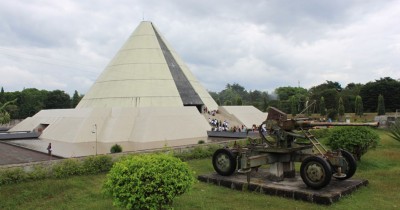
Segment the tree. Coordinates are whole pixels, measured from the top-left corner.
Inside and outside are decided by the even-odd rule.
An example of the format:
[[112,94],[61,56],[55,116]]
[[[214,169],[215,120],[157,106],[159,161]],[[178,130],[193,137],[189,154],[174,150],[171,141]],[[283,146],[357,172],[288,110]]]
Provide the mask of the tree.
[[71,108],[75,108],[79,103],[83,96],[79,95],[76,89],[71,100]]
[[45,101],[45,108],[48,109],[55,109],[66,108],[70,108],[71,104],[70,96],[66,93],[63,91],[59,90],[55,90],[47,93],[47,98]]
[[369,82],[363,86],[360,90],[360,96],[362,97],[363,101],[364,112],[376,112],[377,110],[378,98],[380,94],[384,97],[385,101],[385,111],[393,112],[400,107],[400,81],[395,80],[389,77],[385,77],[380,79],[373,82]]
[[291,108],[291,112],[292,116],[295,116],[298,112],[297,107],[298,109],[297,103],[298,105],[297,100],[295,96],[291,96],[290,98]]
[[358,95],[357,97],[356,95],[355,104],[355,115],[361,117],[363,114],[363,106],[362,97]]
[[242,106],[240,105],[244,104],[242,102],[242,100],[239,96],[239,98],[237,98],[236,105]]
[[323,96],[321,96],[319,107],[320,113],[321,116],[325,116],[326,115],[326,111],[325,100]]
[[378,97],[378,101],[377,114],[380,115],[385,115],[385,108],[384,99],[383,95],[380,94]]
[[11,118],[10,119],[10,114],[8,113],[6,109],[8,105],[9,105],[16,102],[16,98],[15,100],[7,102],[2,105],[0,105],[0,124],[5,124],[10,122]]
[[340,97],[339,99],[338,112],[339,115],[341,119],[342,119],[345,113],[345,110],[342,98]]
[[3,87],[1,87],[0,96],[0,104],[5,103],[6,102],[5,95]]
[[27,88],[20,92],[17,96],[18,96],[17,105],[19,109],[19,113],[17,117],[20,119],[24,119],[24,118],[32,116],[41,110],[45,108],[45,104],[44,103],[47,97],[47,95],[48,91],[44,90],[39,90],[35,88]]

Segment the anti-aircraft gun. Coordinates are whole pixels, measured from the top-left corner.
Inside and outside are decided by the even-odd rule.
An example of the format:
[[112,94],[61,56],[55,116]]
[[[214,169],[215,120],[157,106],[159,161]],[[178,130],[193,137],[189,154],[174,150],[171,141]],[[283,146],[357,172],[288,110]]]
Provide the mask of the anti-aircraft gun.
[[302,179],[305,184],[311,188],[316,189],[322,188],[329,184],[332,176],[339,180],[344,180],[352,177],[356,171],[357,166],[356,161],[350,152],[344,150],[330,151],[326,149],[310,131],[310,129],[319,126],[377,126],[377,123],[342,123],[316,122],[306,119],[288,119],[287,114],[273,107],[270,107],[266,121],[259,126],[260,140],[252,140],[247,146],[243,147],[236,144],[231,148],[222,148],[215,151],[212,158],[213,167],[217,173],[224,176],[228,176],[232,174],[236,171],[240,173],[247,173],[249,182],[250,170],[256,170],[263,165],[270,164],[269,170],[267,174],[268,178],[275,181],[281,181],[285,178],[291,178],[295,176],[295,171],[294,162],[301,162],[300,173]]

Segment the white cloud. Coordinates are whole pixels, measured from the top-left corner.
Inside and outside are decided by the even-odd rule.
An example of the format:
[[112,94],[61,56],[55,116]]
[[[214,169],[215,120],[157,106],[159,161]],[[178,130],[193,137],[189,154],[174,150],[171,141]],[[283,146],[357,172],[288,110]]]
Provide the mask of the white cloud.
[[279,86],[297,86],[299,82],[305,88],[320,84],[326,80],[337,81],[344,86],[349,82],[363,83],[384,77],[400,78],[400,59],[400,29],[397,24],[400,17],[400,1],[327,1],[309,0],[300,2],[286,1],[268,1],[258,0],[250,1],[192,1],[182,0],[160,1],[151,0],[145,1],[128,0],[118,1],[83,1],[71,0],[15,1],[0,2],[0,73],[8,75],[0,77],[0,85],[8,91],[21,90],[27,86],[50,89],[62,89],[72,94],[75,89],[84,94],[142,19],[151,20],[187,64],[194,74],[207,89],[219,92],[226,84],[237,82],[246,88],[272,91]]

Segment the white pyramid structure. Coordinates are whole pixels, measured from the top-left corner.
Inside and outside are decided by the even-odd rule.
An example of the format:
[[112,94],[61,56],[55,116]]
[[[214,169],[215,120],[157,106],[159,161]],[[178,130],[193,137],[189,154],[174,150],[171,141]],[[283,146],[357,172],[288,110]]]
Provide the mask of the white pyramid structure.
[[111,61],[78,105],[77,108],[100,107],[172,107],[195,106],[200,110],[205,107],[211,110],[215,110],[219,107],[207,91],[202,86],[193,75],[183,61],[161,35],[151,21],[142,21],[126,42]]
[[151,22],[143,21],[135,30],[95,82],[75,109],[42,110],[32,117],[26,119],[9,131],[29,131],[42,132],[38,140],[28,142],[24,146],[45,152],[48,143],[52,142],[53,154],[65,157],[82,156],[109,153],[111,147],[115,144],[121,145],[124,151],[131,151],[195,144],[200,140],[205,140],[210,127],[207,120],[200,112],[206,107],[210,110],[217,110],[218,106],[209,94],[196,79],[182,60],[161,35]]

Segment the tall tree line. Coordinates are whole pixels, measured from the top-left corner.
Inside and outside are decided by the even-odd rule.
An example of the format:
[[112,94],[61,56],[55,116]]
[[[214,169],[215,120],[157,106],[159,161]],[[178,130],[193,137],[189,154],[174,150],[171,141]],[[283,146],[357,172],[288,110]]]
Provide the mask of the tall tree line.
[[[306,105],[315,102],[315,107],[311,111],[314,113],[320,113],[331,117],[346,113],[355,113],[360,116],[365,112],[378,112],[378,107],[380,113],[385,112],[394,112],[400,108],[400,81],[389,77],[385,77],[365,84],[355,83],[349,83],[344,89],[340,83],[333,81],[326,81],[319,85],[307,89],[300,87],[278,87],[272,93],[256,90],[252,91],[248,91],[242,86],[236,83],[226,85],[225,89],[219,92],[210,92],[211,95],[219,105],[252,105],[265,112],[268,106],[273,106],[278,108],[287,113],[295,114],[299,113],[304,109]],[[377,98],[381,95],[381,99]],[[382,99],[382,102],[377,101]]]
[[[355,83],[351,83],[343,88],[340,83],[333,81],[326,81],[319,85],[307,89],[300,87],[278,87],[271,93],[259,90],[249,90],[237,83],[227,84],[223,90],[219,92],[208,92],[219,105],[252,105],[262,111],[266,111],[269,106],[273,106],[278,108],[287,113],[296,114],[300,113],[307,105],[314,102],[315,107],[311,111],[314,113],[319,113],[333,118],[339,114],[348,113],[355,113],[360,116],[364,112],[379,112],[381,114],[387,112],[394,112],[400,108],[400,81],[389,77],[385,77],[365,84]],[[17,101],[9,104],[3,109],[9,113],[12,119],[22,119],[32,116],[43,109],[75,108],[83,96],[75,91],[72,97],[62,90],[39,90],[35,88],[28,88],[21,91],[10,92],[6,92],[1,87],[0,96],[0,107],[10,101]]]
[[39,90],[35,88],[28,88],[21,91],[9,92],[5,92],[2,86],[0,93],[0,106],[5,103],[11,101],[16,101],[13,103],[9,104],[5,107],[5,111],[11,115],[11,119],[23,119],[32,116],[38,112],[43,109],[53,109],[74,108],[78,104],[80,100],[83,96],[78,94],[77,90],[72,97],[64,91],[60,90],[46,91],[48,90]]

